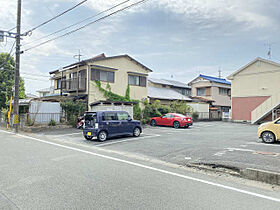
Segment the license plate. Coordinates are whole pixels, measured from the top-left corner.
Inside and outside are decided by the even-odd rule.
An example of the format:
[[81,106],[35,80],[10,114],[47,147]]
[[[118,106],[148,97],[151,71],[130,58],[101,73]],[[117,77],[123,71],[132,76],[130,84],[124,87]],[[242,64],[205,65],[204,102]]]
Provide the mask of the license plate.
[[87,136],[91,136],[91,132],[87,132]]

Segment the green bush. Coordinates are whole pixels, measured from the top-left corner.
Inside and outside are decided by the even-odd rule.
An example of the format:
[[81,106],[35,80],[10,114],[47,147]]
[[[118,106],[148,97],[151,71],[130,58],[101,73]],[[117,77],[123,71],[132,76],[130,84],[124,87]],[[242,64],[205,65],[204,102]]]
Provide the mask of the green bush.
[[141,118],[141,109],[139,105],[139,103],[138,103],[134,105],[133,108],[133,116],[134,114],[133,118],[137,120],[140,120]]
[[1,112],[2,112],[4,120],[7,121],[8,119],[8,115],[9,109],[7,108],[2,108]]
[[193,112],[192,117],[193,120],[198,120],[199,116],[198,112]]
[[87,109],[87,104],[81,101],[75,101],[75,102],[71,100],[64,100],[66,101],[62,101],[60,104],[63,110],[65,111],[66,115],[66,119],[67,123],[75,127],[76,127],[77,123],[77,119],[79,115],[80,117]]
[[51,120],[48,125],[51,126],[56,126],[56,124],[57,124],[55,120],[51,119]]
[[34,120],[29,117],[28,116],[26,123],[28,126],[33,126],[35,124],[35,120]]
[[78,117],[74,115],[73,114],[67,122],[68,124],[74,127],[78,126],[77,125],[77,123]]

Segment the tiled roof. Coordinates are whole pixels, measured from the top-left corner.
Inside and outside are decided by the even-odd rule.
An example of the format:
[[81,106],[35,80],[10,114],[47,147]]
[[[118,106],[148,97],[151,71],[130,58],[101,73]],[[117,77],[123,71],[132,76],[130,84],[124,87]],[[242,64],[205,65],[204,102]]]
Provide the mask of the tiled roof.
[[183,95],[176,91],[172,89],[168,88],[162,88],[152,87],[148,87],[148,97],[151,98],[161,99],[172,100],[177,100],[192,101],[192,99],[184,95]]
[[231,85],[231,83],[225,79],[220,78],[216,77],[208,76],[200,74],[199,77],[200,77],[213,82],[220,83],[224,84]]
[[[85,65],[89,62],[91,62],[105,60],[118,58],[125,57],[136,63],[145,69],[150,72],[152,72],[152,70],[141,63],[130,56],[126,54],[114,56],[106,57],[104,53],[101,54],[89,59],[83,60],[79,62],[73,63],[69,65],[63,67],[63,69],[70,68],[74,67],[79,64],[80,65]],[[49,72],[49,74],[52,74],[60,70],[58,70],[59,69]]]
[[149,78],[149,82],[150,81],[153,83],[168,85],[176,87],[186,88],[190,88],[187,84],[177,81],[173,80],[161,79]]

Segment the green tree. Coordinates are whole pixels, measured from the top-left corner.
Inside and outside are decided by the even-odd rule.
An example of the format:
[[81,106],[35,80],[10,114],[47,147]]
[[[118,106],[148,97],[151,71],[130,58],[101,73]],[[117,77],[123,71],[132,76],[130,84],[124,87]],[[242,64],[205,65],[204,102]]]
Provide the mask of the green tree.
[[[13,57],[12,57],[7,53],[0,53],[0,109],[6,107],[7,102],[13,94],[12,90],[14,85],[14,74],[15,62]],[[25,98],[25,92],[24,81],[20,77],[19,98]]]

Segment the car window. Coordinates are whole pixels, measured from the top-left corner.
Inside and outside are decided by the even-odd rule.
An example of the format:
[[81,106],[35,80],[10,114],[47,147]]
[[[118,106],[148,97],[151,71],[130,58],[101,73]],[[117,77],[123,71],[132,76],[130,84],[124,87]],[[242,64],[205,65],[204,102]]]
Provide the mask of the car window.
[[168,118],[174,118],[174,115],[170,115],[172,114],[168,115]]
[[167,118],[167,115],[163,115],[162,118]]
[[124,112],[118,112],[117,114],[118,120],[128,120],[129,118],[129,117],[128,113]]
[[181,117],[187,117],[181,114],[176,114],[176,116]]
[[105,112],[104,114],[103,112],[102,119],[104,121],[118,120],[117,119],[117,114],[113,112]]
[[276,124],[280,124],[280,120],[279,120],[274,123]]

